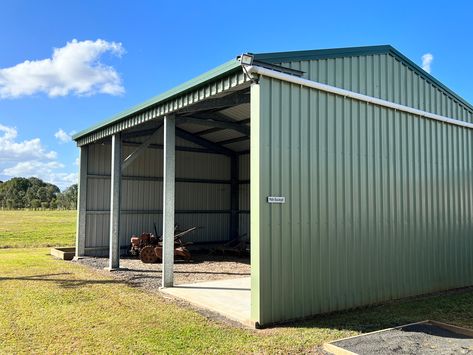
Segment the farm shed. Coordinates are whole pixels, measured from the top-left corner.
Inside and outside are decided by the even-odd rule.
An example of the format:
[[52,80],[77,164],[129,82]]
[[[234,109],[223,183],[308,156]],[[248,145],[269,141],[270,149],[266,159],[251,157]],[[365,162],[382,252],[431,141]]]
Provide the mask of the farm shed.
[[[120,246],[127,246],[130,234],[151,229],[155,220],[169,244],[174,223],[204,226],[194,237],[195,242],[221,242],[245,233],[251,234],[251,321],[261,325],[441,290],[473,285],[473,129],[473,107],[391,46],[365,47],[246,55],[238,58],[74,136],[81,152],[77,242],[77,256],[110,254],[110,267],[119,267]],[[164,286],[172,287],[172,252],[164,252]]]

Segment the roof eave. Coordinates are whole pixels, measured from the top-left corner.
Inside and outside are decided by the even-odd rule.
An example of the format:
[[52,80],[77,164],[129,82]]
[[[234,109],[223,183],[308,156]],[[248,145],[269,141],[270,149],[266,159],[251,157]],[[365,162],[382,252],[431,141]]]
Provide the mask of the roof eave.
[[193,90],[213,80],[220,78],[238,70],[241,66],[239,60],[233,59],[225,63],[192,79],[150,99],[142,103],[109,118],[97,124],[79,132],[73,135],[72,139],[76,141],[83,137],[88,135],[96,131],[104,128],[130,116],[137,114],[154,106],[165,102],[178,96]]

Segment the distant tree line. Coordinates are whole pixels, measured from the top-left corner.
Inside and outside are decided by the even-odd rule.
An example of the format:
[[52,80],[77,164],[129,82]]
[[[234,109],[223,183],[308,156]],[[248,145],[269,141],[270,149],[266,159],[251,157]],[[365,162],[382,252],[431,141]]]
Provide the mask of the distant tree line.
[[40,179],[34,177],[28,178],[22,178],[16,177],[4,182],[0,182],[0,208],[5,209],[76,209],[77,201],[77,184],[72,185],[61,192],[59,188],[55,185],[45,182]]

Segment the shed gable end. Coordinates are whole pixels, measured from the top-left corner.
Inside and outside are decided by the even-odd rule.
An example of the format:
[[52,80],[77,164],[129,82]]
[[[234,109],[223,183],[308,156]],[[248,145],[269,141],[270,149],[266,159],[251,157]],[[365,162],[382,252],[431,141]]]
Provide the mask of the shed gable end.
[[295,52],[293,58],[288,54],[284,56],[273,56],[269,54],[255,55],[260,60],[264,60],[304,72],[304,78],[326,84],[411,107],[436,114],[453,118],[467,122],[473,122],[473,107],[464,100],[434,79],[430,80],[429,75],[395,50],[389,46],[378,46],[364,49],[365,55],[361,50],[355,51],[348,51],[336,50],[331,55],[329,51],[308,51],[309,55],[304,52]]

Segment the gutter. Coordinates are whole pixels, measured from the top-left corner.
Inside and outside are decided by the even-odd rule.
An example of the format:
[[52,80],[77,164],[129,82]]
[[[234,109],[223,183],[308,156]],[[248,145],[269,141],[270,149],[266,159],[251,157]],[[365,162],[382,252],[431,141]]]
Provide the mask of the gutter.
[[317,82],[261,67],[253,65],[247,66],[243,65],[247,73],[269,77],[326,92],[364,102],[388,108],[422,117],[427,118],[446,123],[468,128],[473,129],[473,123],[471,123],[459,120],[417,109],[385,100],[357,93],[329,85]]

